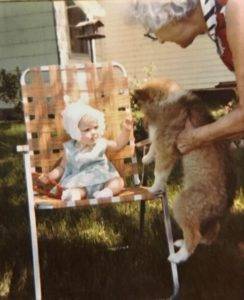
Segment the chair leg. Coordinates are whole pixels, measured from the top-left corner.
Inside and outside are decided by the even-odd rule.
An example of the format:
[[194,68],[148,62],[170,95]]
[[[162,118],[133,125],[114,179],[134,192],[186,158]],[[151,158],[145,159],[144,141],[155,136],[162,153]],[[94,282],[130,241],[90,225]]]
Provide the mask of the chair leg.
[[[172,230],[169,212],[168,201],[166,192],[164,191],[161,196],[163,209],[164,213],[164,221],[166,234],[169,251],[170,254],[175,253],[174,249],[173,240]],[[173,294],[171,298],[172,299],[177,299],[179,295],[178,296],[179,290],[179,282],[178,275],[177,264],[171,262],[171,269],[173,284]]]
[[40,270],[39,262],[38,243],[37,236],[36,219],[34,203],[33,188],[32,182],[31,171],[30,156],[28,152],[27,151],[24,155],[25,172],[27,185],[28,206],[29,214],[30,225],[31,237],[32,253],[33,265],[34,277],[35,299],[37,300],[41,300],[42,296],[41,295],[41,291]]
[[144,234],[144,230],[145,216],[146,205],[145,201],[140,201],[140,235],[142,238]]

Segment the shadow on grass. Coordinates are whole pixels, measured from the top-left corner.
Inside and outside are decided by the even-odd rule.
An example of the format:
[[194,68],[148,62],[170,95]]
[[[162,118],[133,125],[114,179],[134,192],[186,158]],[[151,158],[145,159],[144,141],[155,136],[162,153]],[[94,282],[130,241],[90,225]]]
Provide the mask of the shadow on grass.
[[244,258],[240,252],[239,243],[244,241],[244,230],[243,226],[244,222],[244,216],[243,212],[238,214],[232,214],[225,220],[219,237],[215,244],[211,246],[199,246],[194,254],[184,265],[180,266],[181,292],[181,299],[229,299],[241,300],[244,296],[244,288],[243,284],[244,276]]
[[[127,240],[131,243],[128,249],[116,249],[109,247],[103,242],[95,242],[87,238],[74,236],[69,239],[65,236],[60,238],[54,235],[50,238],[39,236],[40,257],[43,291],[44,299],[139,299],[158,298],[163,295],[168,296],[171,288],[170,283],[170,272],[169,265],[166,260],[166,250],[167,248],[163,239],[163,231],[159,242],[155,237],[143,239],[139,239],[139,233],[129,218],[124,218],[125,224],[121,228],[120,234],[126,234],[130,232],[129,240],[123,236],[123,240]],[[16,233],[16,237],[12,236],[9,240],[4,250],[7,255],[5,261],[5,265],[10,265],[13,271],[13,276],[11,282],[9,296],[14,299],[18,297],[25,299],[32,299],[33,295],[33,291],[31,269],[31,264],[30,243],[28,235],[28,230],[21,230],[19,235],[15,229],[21,226],[16,221],[15,226],[11,233]],[[85,212],[76,213],[77,220],[72,222],[75,227],[80,221],[77,217],[84,218]],[[15,211],[15,217],[23,213],[23,206],[13,208]],[[38,215],[38,222],[45,219],[42,215]],[[57,224],[53,224],[54,231],[59,221],[57,216]],[[159,256],[158,249],[158,243],[161,243]],[[117,216],[116,212],[112,218]],[[162,225],[162,221],[158,222]]]
[[[131,217],[120,215],[114,209],[104,208],[102,213],[99,207],[95,221],[106,222],[122,235],[122,240],[128,243],[129,249],[114,249],[102,241],[94,241],[84,236],[73,236],[69,234],[62,237],[58,234],[58,229],[60,218],[72,219],[72,224],[68,221],[68,226],[78,226],[82,220],[94,214],[93,210],[67,212],[53,213],[56,220],[52,223],[53,232],[52,236],[39,235],[41,273],[44,299],[155,299],[166,298],[170,295],[171,287],[170,267],[167,261],[167,249],[161,212],[149,211],[151,222],[147,224],[144,238],[140,239],[135,220]],[[236,213],[230,215],[224,222],[219,238],[215,244],[210,247],[200,245],[193,256],[184,264],[179,267],[181,290],[181,299],[226,299],[242,300],[244,295],[243,282],[243,258],[238,247],[239,243],[243,242],[244,228],[244,213]],[[33,299],[33,284],[30,245],[27,228],[22,223],[20,216],[26,218],[26,211],[22,206],[12,208],[15,224],[14,228],[9,229],[10,236],[6,239],[8,242],[1,256],[4,260],[4,268],[1,267],[1,277],[6,269],[12,268],[13,272],[9,296],[13,299]],[[42,224],[49,216],[42,212],[37,215],[38,224]],[[175,237],[180,236],[179,230],[173,221]]]
[[16,145],[20,145],[25,143],[25,138],[24,125],[20,122],[0,122],[0,160],[9,159],[11,156],[16,155]]
[[[165,236],[161,207],[159,201],[147,205],[145,232],[144,238],[140,239],[138,228],[139,223],[137,204],[108,206],[109,207],[80,210],[64,210],[52,212],[38,211],[37,216],[39,239],[41,274],[43,292],[43,299],[145,299],[157,299],[169,297],[172,289],[171,283],[170,266],[167,261],[168,251]],[[1,217],[0,232],[0,294],[11,299],[34,299],[31,250],[28,222],[27,203],[25,192],[25,183],[21,157],[15,158],[11,152],[11,158],[0,145],[0,152],[4,160],[0,166],[0,213]],[[243,283],[244,279],[244,254],[240,249],[239,245],[244,242],[244,215],[243,210],[230,214],[224,221],[219,238],[215,244],[209,247],[205,246],[199,246],[194,254],[186,263],[179,266],[179,270],[181,289],[180,299],[187,300],[205,299],[218,300],[240,300],[244,299]],[[240,152],[237,163],[240,186],[243,186],[244,175],[241,167],[244,158]],[[6,141],[11,149],[16,145],[17,141],[16,135],[12,134]],[[174,239],[181,238],[181,232],[173,221]],[[174,183],[178,180],[180,171],[177,167],[171,178]],[[128,249],[116,250],[116,246],[129,245]],[[5,285],[5,293],[3,293],[3,285]]]
[[[145,231],[144,238],[140,239],[139,229],[138,204],[118,205],[80,210],[38,211],[37,216],[39,238],[41,273],[43,292],[43,299],[158,299],[167,298],[172,292],[170,266],[167,260],[168,252],[165,235],[160,201],[147,204]],[[204,246],[199,246],[193,256],[184,264],[179,267],[181,290],[180,299],[225,299],[242,300],[243,296],[244,257],[239,248],[244,236],[244,212],[237,212],[229,215],[224,221],[220,235],[216,243],[210,247]],[[13,176],[10,172],[8,179],[4,177],[4,183],[0,191],[1,236],[0,249],[1,260],[0,265],[0,275],[2,279],[8,272],[10,277],[8,299],[33,299],[34,292],[33,287],[31,248],[28,225],[27,202],[25,194],[24,177],[21,169],[22,161],[6,165],[13,168],[18,175],[15,179],[16,185],[11,181]],[[181,232],[173,220],[174,239],[181,238]],[[116,246],[129,245],[129,249],[121,250],[116,250]]]

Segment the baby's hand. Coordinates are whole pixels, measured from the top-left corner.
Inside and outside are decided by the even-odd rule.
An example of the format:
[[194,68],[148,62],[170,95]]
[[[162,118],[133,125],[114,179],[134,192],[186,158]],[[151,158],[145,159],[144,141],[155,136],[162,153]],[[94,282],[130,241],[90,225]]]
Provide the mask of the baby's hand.
[[133,119],[131,115],[129,116],[127,116],[124,121],[122,127],[123,125],[123,129],[129,131],[131,131],[133,128]]

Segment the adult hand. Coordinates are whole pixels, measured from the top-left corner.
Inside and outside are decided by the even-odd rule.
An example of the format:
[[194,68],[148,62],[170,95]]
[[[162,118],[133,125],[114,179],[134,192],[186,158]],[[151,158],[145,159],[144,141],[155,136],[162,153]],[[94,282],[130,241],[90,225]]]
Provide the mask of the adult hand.
[[178,135],[177,140],[177,147],[179,151],[183,154],[189,153],[192,150],[200,146],[196,138],[196,130],[188,118],[185,125],[185,129]]

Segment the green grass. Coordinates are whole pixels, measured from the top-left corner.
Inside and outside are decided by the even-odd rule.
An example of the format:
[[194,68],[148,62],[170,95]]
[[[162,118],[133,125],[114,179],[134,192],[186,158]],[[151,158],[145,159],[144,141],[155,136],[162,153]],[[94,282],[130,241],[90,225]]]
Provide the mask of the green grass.
[[[167,298],[172,290],[169,264],[166,259],[168,254],[162,217],[161,205],[159,201],[147,203],[145,230],[144,238],[140,238],[139,228],[138,204],[118,205],[80,210],[38,211],[37,216],[43,293],[44,299],[152,299]],[[16,144],[25,142],[23,125],[15,123],[0,123],[0,213],[1,217],[0,230],[0,298],[17,299],[34,299],[31,252],[28,224],[27,201],[25,193],[25,181],[23,171],[22,157],[15,152]],[[244,270],[243,266],[244,252],[240,242],[244,243],[244,196],[243,192],[244,176],[242,169],[244,158],[243,150],[238,150],[236,154],[236,163],[239,181],[238,194],[232,212],[224,221],[219,238],[215,244],[210,247],[200,245],[193,256],[184,264],[179,267],[179,271],[181,287],[181,299],[215,299],[238,300],[244,299]],[[168,190],[171,205],[174,195],[180,190],[178,168],[172,176]],[[179,238],[182,234],[173,220],[174,237]],[[128,248],[118,247],[128,245]]]

